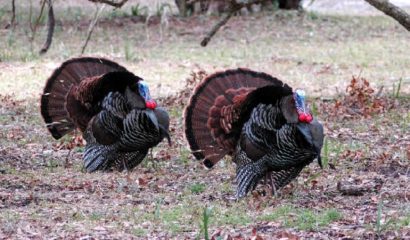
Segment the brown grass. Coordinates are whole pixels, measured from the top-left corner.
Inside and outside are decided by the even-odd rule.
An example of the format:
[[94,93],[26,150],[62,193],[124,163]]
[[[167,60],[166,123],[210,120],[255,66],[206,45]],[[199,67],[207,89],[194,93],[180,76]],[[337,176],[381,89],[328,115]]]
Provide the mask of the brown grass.
[[[200,48],[199,43],[202,35],[217,18],[193,18],[186,20],[168,17],[166,22],[140,23],[126,17],[108,18],[115,13],[108,11],[98,26],[86,54],[107,57],[119,62],[151,84],[154,96],[166,97],[180,91],[192,71],[204,70],[209,73],[219,70],[236,67],[246,67],[272,74],[293,86],[306,88],[311,96],[325,99],[310,99],[318,117],[325,123],[327,139],[323,152],[325,161],[336,168],[320,170],[316,164],[311,164],[296,181],[282,191],[279,197],[264,196],[264,187],[239,202],[233,199],[235,187],[235,166],[228,159],[209,172],[192,159],[182,134],[181,103],[177,106],[165,101],[172,117],[172,132],[174,147],[170,148],[164,143],[153,150],[153,154],[131,173],[101,173],[87,174],[82,171],[81,146],[71,151],[60,147],[70,141],[70,137],[56,143],[49,135],[38,112],[38,101],[46,77],[65,59],[78,55],[88,24],[88,17],[74,7],[63,17],[71,20],[58,25],[50,52],[41,58],[36,53],[45,34],[42,30],[30,49],[25,32],[24,17],[20,15],[20,22],[15,31],[0,29],[0,238],[78,238],[82,237],[103,238],[187,239],[202,238],[202,214],[205,207],[211,208],[210,235],[250,237],[257,234],[266,239],[282,237],[312,239],[332,239],[348,237],[355,239],[392,238],[400,239],[410,236],[409,174],[410,148],[409,79],[408,34],[394,22],[384,17],[346,17],[322,16],[311,13],[301,16],[291,13],[266,14],[236,17],[215,37],[207,48]],[[353,75],[360,75],[368,80],[376,91],[383,85],[382,96],[395,103],[392,108],[363,117],[345,118],[343,110],[335,116],[322,107],[334,98],[340,101]],[[360,196],[346,196],[336,189],[340,181],[358,185],[381,184]],[[404,78],[397,98],[393,98],[393,83],[397,87],[400,78]],[[8,20],[6,14],[0,17],[0,27]]]

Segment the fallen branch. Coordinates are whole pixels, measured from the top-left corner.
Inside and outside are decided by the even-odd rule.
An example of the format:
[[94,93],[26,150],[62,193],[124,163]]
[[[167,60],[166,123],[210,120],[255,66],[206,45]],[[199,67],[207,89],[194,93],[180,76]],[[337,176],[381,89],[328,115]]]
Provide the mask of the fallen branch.
[[49,9],[48,14],[48,31],[46,41],[41,49],[39,53],[42,54],[46,53],[48,50],[51,44],[55,26],[55,21],[53,9],[53,5],[52,0],[49,0],[47,1]]
[[91,36],[96,24],[98,21],[100,14],[104,8],[105,6],[106,5],[101,5],[101,7],[97,8],[93,21],[90,24],[88,31],[86,40],[83,45],[82,47],[81,54],[83,54],[86,48],[91,37]]
[[387,0],[364,0],[367,2],[377,9],[383,12],[397,21],[404,27],[409,31],[410,31],[410,15],[400,8],[391,3]]
[[337,186],[337,190],[343,194],[344,195],[356,196],[360,196],[366,193],[377,192],[379,192],[383,184],[383,182],[382,181],[378,179],[374,179],[374,181],[363,183],[352,182],[346,181],[342,181],[338,182]]
[[116,8],[120,8],[129,0],[123,0],[119,2],[112,1],[108,0],[88,0],[91,2],[97,3],[101,3],[106,4],[112,6]]

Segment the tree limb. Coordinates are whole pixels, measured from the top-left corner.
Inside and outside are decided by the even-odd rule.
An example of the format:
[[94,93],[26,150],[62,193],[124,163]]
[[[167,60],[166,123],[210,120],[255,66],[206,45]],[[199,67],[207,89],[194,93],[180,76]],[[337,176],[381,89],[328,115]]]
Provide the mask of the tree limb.
[[387,0],[364,0],[367,2],[377,9],[383,12],[397,21],[404,27],[409,31],[410,31],[410,16],[407,12],[391,3]]
[[232,16],[237,10],[231,11],[233,10],[231,10],[222,17],[217,24],[214,25],[211,29],[206,35],[201,42],[200,45],[204,47],[207,46],[207,45],[211,39],[222,26],[225,25]]
[[102,7],[97,8],[93,21],[90,24],[88,31],[86,40],[83,45],[82,47],[81,54],[83,54],[86,48],[91,37],[91,36],[96,24],[98,21],[100,14],[104,8],[106,6],[104,5],[100,6]]
[[244,7],[248,5],[254,4],[262,2],[262,0],[231,0],[230,3],[230,10],[225,14],[221,18],[211,29],[205,36],[201,42],[200,45],[204,47],[208,44],[211,39],[222,26],[225,25],[232,16],[243,7]]
[[48,14],[48,31],[46,41],[41,49],[39,53],[42,54],[46,53],[48,50],[51,44],[55,26],[55,21],[53,9],[53,5],[52,0],[49,0],[47,1],[49,9]]
[[129,0],[122,0],[119,2],[117,2],[109,0],[88,0],[91,2],[98,3],[102,3],[112,6],[116,8],[120,8]]

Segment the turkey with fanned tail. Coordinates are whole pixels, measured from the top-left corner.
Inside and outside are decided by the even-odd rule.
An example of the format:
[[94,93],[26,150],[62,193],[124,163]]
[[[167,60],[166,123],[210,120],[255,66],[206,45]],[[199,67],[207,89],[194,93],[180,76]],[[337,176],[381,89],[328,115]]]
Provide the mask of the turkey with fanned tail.
[[265,176],[270,178],[273,192],[280,189],[297,177],[303,168],[317,158],[321,167],[320,154],[324,138],[323,127],[317,120],[313,118],[305,102],[305,92],[300,89],[293,91],[291,87],[279,80],[267,74],[245,69],[236,69],[216,73],[209,76],[196,87],[185,111],[185,134],[194,156],[199,160],[203,160],[204,165],[209,168],[213,167],[218,161],[226,155],[230,155],[237,166],[236,176],[237,186],[236,198],[241,198],[256,187],[257,183]]
[[41,113],[48,129],[54,138],[58,139],[77,128],[83,133],[83,137],[87,141],[83,157],[85,169],[89,172],[100,170],[131,170],[143,160],[149,149],[155,146],[166,137],[170,143],[169,130],[169,116],[165,109],[157,106],[156,102],[151,98],[148,86],[143,80],[116,63],[102,58],[82,57],[68,60],[55,70],[47,81],[41,99]]

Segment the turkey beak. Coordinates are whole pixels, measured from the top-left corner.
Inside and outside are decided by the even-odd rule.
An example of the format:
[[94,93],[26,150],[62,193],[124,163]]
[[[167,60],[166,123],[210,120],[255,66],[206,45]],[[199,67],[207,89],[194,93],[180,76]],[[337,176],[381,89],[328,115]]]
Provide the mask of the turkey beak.
[[322,160],[321,162],[321,157],[319,154],[317,158],[318,159],[319,167],[320,165],[321,169],[323,169]]
[[321,168],[322,170],[323,168],[323,166],[321,158],[321,153],[320,149],[316,148],[317,157],[318,163]]
[[157,131],[159,131],[160,128],[159,127],[158,119],[157,118],[152,110],[148,109],[147,111],[146,109],[146,113],[149,118],[154,125]]
[[171,147],[172,146],[172,142],[169,134],[167,132],[165,136],[167,138],[169,146]]
[[172,142],[168,131],[163,127],[160,125],[159,126],[165,138],[167,138],[167,139],[169,146],[172,146]]

